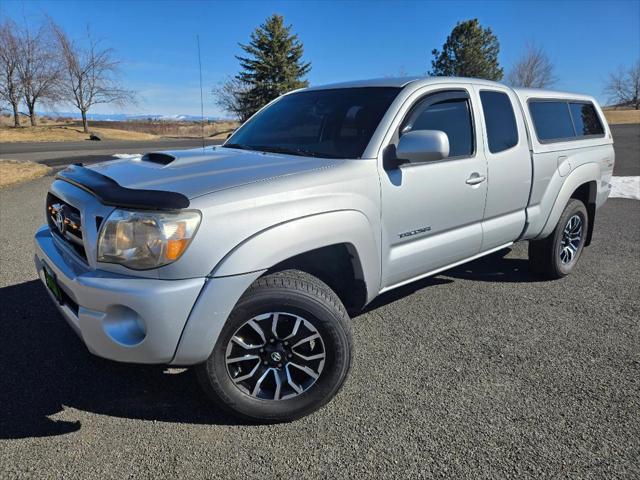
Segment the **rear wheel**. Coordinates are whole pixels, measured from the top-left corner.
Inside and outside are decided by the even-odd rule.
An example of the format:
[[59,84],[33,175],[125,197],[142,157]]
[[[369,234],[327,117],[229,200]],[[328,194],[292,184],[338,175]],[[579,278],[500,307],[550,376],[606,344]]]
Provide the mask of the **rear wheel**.
[[565,208],[552,234],[543,240],[529,241],[529,261],[531,270],[535,272],[554,279],[561,278],[569,274],[574,268],[583,250],[588,230],[588,217],[585,205],[579,200],[571,199]]
[[350,367],[352,346],[347,314],[343,305],[333,291],[317,278],[300,271],[288,270],[260,278],[244,294],[232,312],[208,360],[196,368],[197,375],[204,390],[214,401],[233,414],[253,421],[268,422],[288,421],[307,415],[324,405],[338,392],[345,380]]

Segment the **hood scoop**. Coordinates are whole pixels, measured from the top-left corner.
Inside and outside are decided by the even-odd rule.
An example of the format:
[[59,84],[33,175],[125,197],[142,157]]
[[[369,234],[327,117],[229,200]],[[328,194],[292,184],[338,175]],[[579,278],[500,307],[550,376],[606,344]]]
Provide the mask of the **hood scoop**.
[[153,152],[151,153],[147,153],[142,156],[141,160],[144,161],[162,165],[167,165],[176,160],[176,156],[167,153],[157,152]]

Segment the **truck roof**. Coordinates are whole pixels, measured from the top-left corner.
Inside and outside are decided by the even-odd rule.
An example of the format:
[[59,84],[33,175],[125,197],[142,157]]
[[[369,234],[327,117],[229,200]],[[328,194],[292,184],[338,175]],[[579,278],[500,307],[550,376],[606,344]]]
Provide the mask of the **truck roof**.
[[503,85],[492,81],[474,78],[456,77],[428,77],[414,76],[412,77],[389,77],[369,79],[336,83],[310,87],[304,90],[316,90],[340,88],[377,87],[396,87],[401,88],[409,84],[414,84],[425,85],[450,82],[459,82],[488,85],[486,84]]
[[[417,76],[413,77],[390,77],[369,79],[336,83],[309,87],[303,90],[318,90],[340,88],[381,87],[391,87],[402,88],[410,84],[415,87],[444,83],[464,83],[478,85],[491,85],[495,86],[508,87],[507,85],[501,83],[483,79],[462,77],[424,77]],[[529,88],[512,88],[521,100],[525,101],[530,98],[553,98],[595,100],[590,96],[567,92]]]
[[575,93],[542,89],[528,88],[513,88],[513,89],[520,99],[524,102],[531,98],[566,99],[572,99],[592,101],[597,103],[594,97],[586,95]]

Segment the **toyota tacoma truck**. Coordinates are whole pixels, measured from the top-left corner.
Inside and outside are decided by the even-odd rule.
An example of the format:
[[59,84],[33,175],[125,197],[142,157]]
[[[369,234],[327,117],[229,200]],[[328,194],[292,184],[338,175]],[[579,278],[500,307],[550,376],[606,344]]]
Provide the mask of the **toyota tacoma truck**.
[[46,198],[46,223],[35,233],[35,262],[39,276],[62,314],[93,354],[121,362],[192,366],[206,393],[222,408],[255,422],[289,421],[311,413],[328,402],[344,384],[353,358],[349,318],[382,293],[526,240],[532,274],[558,279],[572,272],[592,236],[596,212],[609,196],[614,157],[612,136],[601,109],[593,97],[541,90],[515,89],[489,81],[461,78],[392,78],[305,88],[278,97],[242,125],[223,145],[192,150],[160,152],[88,166],[73,165],[57,173]]

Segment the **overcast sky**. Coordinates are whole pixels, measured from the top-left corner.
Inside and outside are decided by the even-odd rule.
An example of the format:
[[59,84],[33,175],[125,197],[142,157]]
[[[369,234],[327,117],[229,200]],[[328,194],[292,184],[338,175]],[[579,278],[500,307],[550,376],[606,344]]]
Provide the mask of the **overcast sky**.
[[[210,91],[228,76],[237,73],[238,63],[234,55],[242,53],[237,42],[247,42],[251,31],[272,13],[282,14],[304,43],[306,60],[313,64],[308,78],[311,85],[400,74],[423,75],[430,69],[431,49],[440,48],[457,21],[477,17],[483,26],[490,26],[500,41],[500,62],[506,72],[521,53],[527,41],[534,41],[544,48],[556,66],[557,89],[591,94],[603,101],[602,90],[608,73],[623,65],[630,65],[640,57],[640,1],[565,2],[561,1],[478,2],[402,2],[398,1],[344,2],[300,2],[116,1],[75,1],[1,0],[0,13],[23,25],[36,26],[47,13],[74,37],[82,35],[88,25],[105,46],[113,47],[123,60],[122,81],[128,87],[138,91],[142,101],[136,107],[128,108],[126,113],[171,114],[200,114],[196,33],[201,37],[206,115],[220,115]],[[94,113],[118,112],[114,107],[103,105],[95,108]]]

